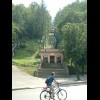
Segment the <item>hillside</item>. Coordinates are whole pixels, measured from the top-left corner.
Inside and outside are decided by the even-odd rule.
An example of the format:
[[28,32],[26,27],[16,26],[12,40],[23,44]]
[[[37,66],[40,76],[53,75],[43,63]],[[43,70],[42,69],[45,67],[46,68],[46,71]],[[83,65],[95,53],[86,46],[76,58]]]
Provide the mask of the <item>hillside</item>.
[[18,48],[15,52],[14,58],[13,56],[12,59],[12,64],[19,66],[20,69],[26,72],[31,75],[33,75],[35,70],[36,70],[36,66],[39,61],[40,61],[39,52],[39,46],[40,46],[37,40],[28,40],[30,41],[25,41],[25,42],[21,44],[20,48]]

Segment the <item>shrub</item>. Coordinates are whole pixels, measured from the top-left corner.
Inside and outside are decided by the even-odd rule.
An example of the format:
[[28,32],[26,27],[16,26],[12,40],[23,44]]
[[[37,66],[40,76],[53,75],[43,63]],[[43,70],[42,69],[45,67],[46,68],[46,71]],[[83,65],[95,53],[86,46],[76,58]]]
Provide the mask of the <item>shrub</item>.
[[20,44],[20,48],[26,48],[26,45],[24,44]]

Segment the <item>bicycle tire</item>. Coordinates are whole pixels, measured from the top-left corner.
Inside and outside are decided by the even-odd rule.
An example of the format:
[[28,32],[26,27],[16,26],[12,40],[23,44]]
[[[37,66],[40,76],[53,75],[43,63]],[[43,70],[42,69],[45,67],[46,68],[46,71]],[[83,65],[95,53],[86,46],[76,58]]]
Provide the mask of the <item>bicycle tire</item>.
[[[60,89],[57,94],[59,100],[66,100],[67,96],[67,92],[63,89]],[[60,96],[61,96],[61,97],[60,98]]]
[[45,90],[41,92],[40,95],[40,100],[50,100],[50,93],[47,91]]

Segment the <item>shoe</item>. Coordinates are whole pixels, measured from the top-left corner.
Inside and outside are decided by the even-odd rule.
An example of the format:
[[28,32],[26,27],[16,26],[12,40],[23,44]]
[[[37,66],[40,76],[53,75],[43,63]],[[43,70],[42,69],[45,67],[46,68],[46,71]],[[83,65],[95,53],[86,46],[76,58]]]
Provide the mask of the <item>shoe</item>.
[[51,96],[51,99],[55,100],[53,96]]
[[55,95],[54,97],[51,93],[51,99],[56,100],[54,99]]
[[51,99],[54,99],[52,96]]
[[52,96],[51,99],[55,100]]

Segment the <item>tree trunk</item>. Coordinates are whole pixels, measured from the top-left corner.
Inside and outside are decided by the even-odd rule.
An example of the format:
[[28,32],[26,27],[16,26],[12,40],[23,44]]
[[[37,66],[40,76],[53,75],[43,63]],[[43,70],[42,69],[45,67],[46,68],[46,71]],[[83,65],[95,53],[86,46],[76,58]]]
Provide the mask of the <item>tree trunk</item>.
[[12,53],[12,56],[14,56],[14,50]]
[[77,80],[80,80],[79,70],[78,69],[77,64],[76,67],[76,74]]
[[82,66],[82,74],[84,77],[84,66]]
[[71,68],[72,66],[72,58],[71,60]]

